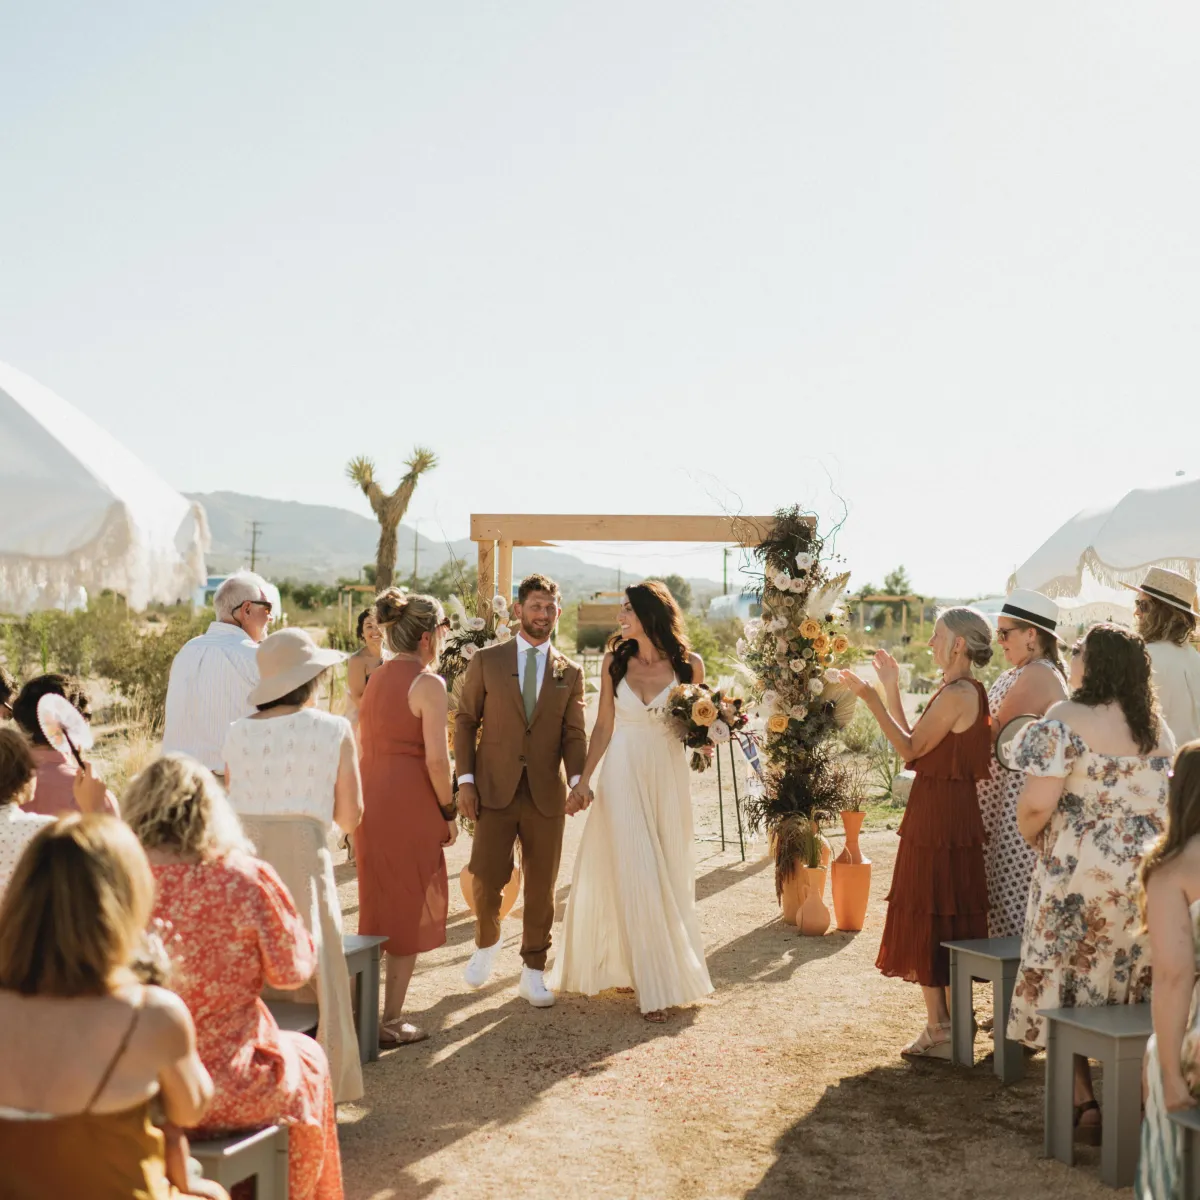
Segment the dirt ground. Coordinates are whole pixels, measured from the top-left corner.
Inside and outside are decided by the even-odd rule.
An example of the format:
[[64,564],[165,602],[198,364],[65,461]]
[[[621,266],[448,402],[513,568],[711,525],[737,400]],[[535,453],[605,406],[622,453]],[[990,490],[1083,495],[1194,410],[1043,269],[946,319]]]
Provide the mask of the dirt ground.
[[[470,850],[464,836],[449,854],[452,902],[446,947],[419,959],[408,1003],[411,1017],[431,1032],[428,1042],[387,1052],[365,1070],[366,1096],[338,1113],[348,1200],[492,1200],[496,1197],[804,1198],[833,1196],[1050,1200],[1131,1195],[1102,1187],[1095,1172],[1099,1151],[1080,1147],[1074,1170],[1041,1158],[1043,1058],[1035,1058],[1023,1083],[1004,1089],[992,1073],[986,1034],[975,1045],[981,1061],[970,1071],[939,1062],[908,1064],[896,1052],[923,1024],[918,988],[881,977],[874,967],[895,851],[895,833],[880,828],[863,836],[864,848],[875,864],[870,914],[863,932],[804,939],[780,919],[764,845],[748,846],[744,864],[736,849],[697,841],[697,895],[715,995],[658,1026],[645,1023],[628,995],[562,996],[551,1010],[535,1010],[517,996],[521,907],[506,920],[501,965],[488,988],[471,994],[460,977],[473,948],[473,922],[462,901],[456,877]],[[713,836],[718,813],[712,772],[692,780],[699,838]],[[569,820],[558,896],[561,922],[583,820]],[[338,867],[348,930],[356,928],[357,904],[352,867]],[[990,986],[976,985],[977,1013],[990,1016]],[[727,832],[735,831],[727,795]]]

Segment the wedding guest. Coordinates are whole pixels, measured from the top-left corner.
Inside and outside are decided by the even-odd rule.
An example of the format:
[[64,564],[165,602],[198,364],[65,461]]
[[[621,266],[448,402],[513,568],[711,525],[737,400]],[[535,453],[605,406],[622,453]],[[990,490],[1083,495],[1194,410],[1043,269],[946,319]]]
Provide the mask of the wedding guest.
[[[997,639],[1010,668],[998,677],[988,692],[992,744],[1010,719],[1026,714],[1042,717],[1052,705],[1066,699],[1066,671],[1059,654],[1058,607],[1051,599],[1039,593],[1018,588],[1008,596],[997,618]],[[1026,781],[1024,774],[1003,767],[992,755],[989,776],[978,784],[979,803],[986,837],[985,856],[988,889],[989,937],[1019,937],[1024,927],[1031,877],[1036,855],[1017,829],[1016,804]]]
[[383,633],[378,624],[373,608],[366,608],[359,614],[357,624],[357,635],[362,647],[347,660],[347,695],[345,714],[353,727],[357,729],[361,704],[367,683],[373,673],[383,663]]
[[[1084,637],[1081,686],[1020,734],[1013,748],[1013,761],[1029,777],[1017,805],[1017,824],[1026,840],[1039,850],[1006,1036],[1036,1049],[1046,1046],[1045,1020],[1037,1014],[1040,1009],[1140,1003],[1150,990],[1150,964],[1137,906],[1137,874],[1143,855],[1165,826],[1168,775],[1175,744],[1154,704],[1150,660],[1141,637],[1114,625],[1103,624],[1092,627]],[[1087,1059],[1075,1058],[1075,1122],[1079,1140],[1099,1141],[1100,1116]]]
[[401,1017],[417,955],[445,944],[448,888],[444,851],[457,837],[447,737],[447,696],[444,682],[432,670],[449,626],[439,601],[429,595],[407,594],[390,587],[376,599],[375,614],[393,657],[377,669],[364,696],[359,726],[364,806],[364,818],[356,836],[356,864],[359,886],[359,932],[387,937],[385,997],[380,1043],[383,1048],[416,1043],[429,1035]]
[[55,820],[54,816],[25,812],[22,807],[32,798],[36,776],[36,763],[25,737],[14,728],[0,728],[0,899],[25,847],[38,831]]
[[289,1125],[288,1194],[291,1200],[340,1200],[343,1194],[334,1098],[326,1056],[318,1042],[302,1034],[280,1031],[260,995],[264,985],[293,990],[310,980],[317,963],[316,947],[279,876],[270,865],[255,858],[230,805],[208,770],[184,755],[166,755],[154,761],[133,780],[123,799],[123,815],[149,856],[157,892],[153,915],[174,929],[169,948],[174,962],[174,986],[196,1020],[199,1054],[216,1087],[211,1107],[203,1119],[187,1123],[200,1132],[249,1129],[277,1121]]
[[1194,643],[1197,624],[1197,586],[1181,574],[1160,568],[1151,568],[1142,583],[1135,588],[1139,594],[1135,604],[1137,631],[1144,641],[1152,663],[1152,676],[1163,717],[1179,745],[1200,738],[1200,655]]
[[981,614],[968,607],[951,607],[940,612],[929,644],[943,675],[943,685],[911,728],[901,701],[898,663],[884,650],[877,651],[873,665],[887,696],[886,705],[873,686],[849,670],[841,678],[867,705],[887,738],[916,774],[903,819],[877,966],[883,974],[920,984],[927,1012],[926,1028],[900,1052],[909,1057],[950,1058],[949,955],[942,943],[987,936],[987,894],[983,852],[983,832],[976,782],[988,778],[991,747],[987,694],[971,672],[992,657],[990,628]]
[[240,572],[226,578],[217,589],[213,599],[216,618],[205,633],[187,642],[178,652],[171,666],[166,697],[163,753],[186,753],[220,776],[224,769],[223,750],[229,725],[254,711],[246,697],[258,681],[256,649],[265,637],[273,610],[263,578],[250,572]]
[[[24,852],[0,908],[0,1118],[0,1195],[17,1199],[81,1197],[91,1200],[168,1200],[181,1196],[168,1182],[164,1135],[151,1121],[151,1102],[161,1103],[168,1121],[183,1127],[202,1122],[213,1095],[213,1082],[197,1054],[193,1019],[181,998],[163,988],[139,984],[132,969],[153,907],[154,885],[147,859],[134,834],[118,820],[70,815],[40,830]],[[186,1195],[229,1199],[218,1185],[193,1182]]]
[[328,840],[335,824],[346,833],[354,832],[362,817],[362,803],[357,751],[348,720],[315,707],[321,681],[331,666],[345,660],[341,652],[318,648],[308,633],[299,629],[282,629],[264,640],[256,652],[260,679],[248,698],[258,712],[231,725],[225,745],[226,783],[229,799],[262,860],[274,867],[291,894],[317,949],[318,964],[309,996],[302,994],[292,998],[317,1002],[320,1013],[318,1037],[328,1056],[336,1101],[360,1099],[363,1088],[349,980],[342,943],[342,918]]
[[[115,798],[106,789],[102,795],[90,789],[81,792],[76,786],[79,767],[74,759],[52,747],[42,730],[37,715],[38,703],[45,695],[58,695],[67,700],[86,721],[90,721],[90,699],[78,680],[59,674],[47,674],[30,679],[22,688],[13,705],[14,721],[30,741],[36,766],[36,779],[33,798],[24,806],[26,812],[53,816],[81,811],[120,815]],[[85,804],[92,803],[92,807],[81,808],[81,797]]]
[[1200,952],[1200,741],[1182,746],[1175,759],[1169,785],[1166,832],[1141,862],[1143,924],[1148,928],[1154,983],[1151,1003],[1154,1032],[1148,1043],[1145,1064],[1146,1095],[1137,1178],[1134,1189],[1137,1200],[1157,1200],[1184,1195],[1183,1130],[1169,1119],[1169,1112],[1195,1107],[1200,1089],[1200,1007],[1192,1014]]
[[0,664],[0,722],[10,720],[12,716],[12,702],[16,693],[16,685],[4,667]]

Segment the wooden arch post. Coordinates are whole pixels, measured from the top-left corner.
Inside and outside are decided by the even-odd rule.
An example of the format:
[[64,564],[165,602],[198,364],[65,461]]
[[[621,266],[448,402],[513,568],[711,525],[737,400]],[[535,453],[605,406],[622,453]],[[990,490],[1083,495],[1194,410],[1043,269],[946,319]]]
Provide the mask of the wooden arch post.
[[510,600],[513,580],[512,556],[514,547],[546,546],[562,541],[709,542],[747,546],[757,546],[775,525],[773,516],[692,516],[684,515],[472,514],[470,538],[478,544],[477,613],[485,616],[497,591]]

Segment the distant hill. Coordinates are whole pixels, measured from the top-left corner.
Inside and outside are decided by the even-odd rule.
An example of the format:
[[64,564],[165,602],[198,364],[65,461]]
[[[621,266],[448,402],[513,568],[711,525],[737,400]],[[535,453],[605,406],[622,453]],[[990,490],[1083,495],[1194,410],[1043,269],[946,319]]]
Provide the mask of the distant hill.
[[[340,577],[356,577],[363,566],[374,562],[379,527],[374,520],[340,508],[263,498],[225,491],[188,495],[205,506],[212,535],[212,546],[207,559],[211,572],[221,573],[249,565],[250,522],[259,521],[258,563],[261,573],[275,581],[288,578],[303,582],[333,583]],[[615,571],[553,549],[517,548],[514,552],[514,575],[519,576],[540,570],[558,581],[568,599],[596,591],[615,589]],[[455,554],[468,568],[476,562],[476,546],[468,538],[448,544],[419,535],[402,523],[398,532],[398,573],[402,579],[411,573],[415,535],[420,574],[427,576]],[[692,579],[696,592],[719,592],[720,585],[710,580]]]

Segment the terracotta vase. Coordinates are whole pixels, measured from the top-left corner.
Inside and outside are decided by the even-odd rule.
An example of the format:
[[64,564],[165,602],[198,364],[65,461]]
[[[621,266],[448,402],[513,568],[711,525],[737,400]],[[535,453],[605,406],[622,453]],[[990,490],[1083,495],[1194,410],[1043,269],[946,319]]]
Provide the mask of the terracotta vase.
[[829,911],[823,901],[826,871],[824,868],[812,868],[798,867],[797,875],[803,875],[805,887],[804,897],[797,915],[797,926],[800,933],[805,936],[822,936],[829,927],[831,919]]
[[796,926],[798,912],[802,901],[805,884],[802,874],[803,868],[797,866],[790,877],[784,882],[780,900],[784,922]]
[[[500,914],[501,919],[507,916],[513,909],[520,895],[522,874],[520,864],[514,867],[513,874],[502,890]],[[468,866],[464,866],[459,875],[460,888],[467,907],[471,913],[475,914],[475,904],[473,892],[473,876]]]
[[844,931],[857,932],[863,929],[869,902],[871,881],[871,862],[862,855],[858,840],[864,816],[862,812],[842,812],[842,819],[846,834],[846,843],[831,869],[831,892],[837,929]]

